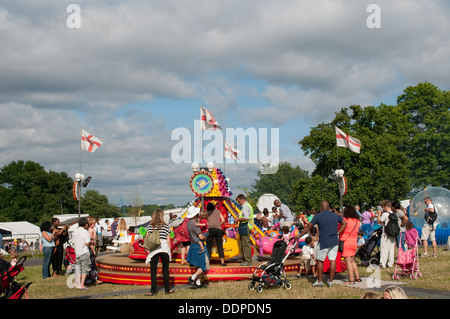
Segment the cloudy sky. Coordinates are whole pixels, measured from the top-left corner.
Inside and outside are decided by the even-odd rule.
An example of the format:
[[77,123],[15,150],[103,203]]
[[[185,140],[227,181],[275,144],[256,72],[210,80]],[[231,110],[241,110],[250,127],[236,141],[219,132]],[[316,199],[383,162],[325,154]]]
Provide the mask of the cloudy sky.
[[[144,202],[184,204],[194,198],[188,184],[192,171],[189,163],[176,164],[170,155],[178,141],[171,139],[173,131],[184,127],[194,135],[194,121],[200,118],[200,105],[208,108],[223,128],[279,129],[279,158],[310,171],[315,167],[298,146],[298,141],[319,123],[331,120],[339,109],[353,104],[366,105],[394,104],[397,96],[408,86],[428,81],[445,90],[450,90],[450,9],[448,1],[418,0],[397,1],[291,0],[269,1],[261,0],[227,1],[205,0],[167,0],[163,1],[133,0],[66,1],[62,0],[19,1],[0,1],[0,167],[14,160],[32,160],[53,171],[65,171],[71,176],[80,171],[85,174],[93,177],[89,186],[108,196],[110,202],[118,204],[121,198],[128,204],[137,193]],[[236,195],[241,187],[251,187],[261,163],[219,164],[223,168]],[[80,152],[81,128],[105,141],[95,153]],[[373,11],[368,12],[368,5],[375,3],[380,10],[380,28],[369,28],[367,22]],[[79,20],[72,20],[77,12],[67,9],[72,2],[80,7]],[[74,21],[80,21],[80,27],[71,28]]]

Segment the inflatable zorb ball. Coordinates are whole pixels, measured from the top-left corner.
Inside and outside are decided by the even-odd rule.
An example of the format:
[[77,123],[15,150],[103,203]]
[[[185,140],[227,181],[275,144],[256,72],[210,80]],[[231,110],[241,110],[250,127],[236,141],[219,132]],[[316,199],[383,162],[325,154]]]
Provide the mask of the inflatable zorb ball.
[[424,215],[425,214],[424,209],[426,206],[424,202],[424,197],[430,197],[437,210],[438,216],[436,224],[436,239],[439,244],[446,244],[448,237],[450,234],[450,190],[440,187],[428,187],[414,196],[415,197],[411,200],[410,209],[410,218],[416,228],[420,230],[425,222]]

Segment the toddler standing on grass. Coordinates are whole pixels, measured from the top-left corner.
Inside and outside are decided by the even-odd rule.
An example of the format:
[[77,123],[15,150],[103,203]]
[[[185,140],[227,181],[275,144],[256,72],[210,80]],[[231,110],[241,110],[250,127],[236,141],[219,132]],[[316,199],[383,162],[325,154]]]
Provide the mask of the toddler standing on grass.
[[318,228],[314,227],[310,229],[309,236],[311,236],[312,240],[313,251],[313,255],[310,262],[311,264],[311,269],[313,274],[313,278],[317,276],[316,261],[317,250],[317,246],[319,238],[317,229]]
[[301,277],[302,268],[303,269],[305,269],[305,273],[307,276],[311,268],[311,262],[314,258],[314,242],[312,238],[313,237],[308,236],[305,240],[305,244],[302,248],[302,254],[301,258],[298,272],[297,277]]

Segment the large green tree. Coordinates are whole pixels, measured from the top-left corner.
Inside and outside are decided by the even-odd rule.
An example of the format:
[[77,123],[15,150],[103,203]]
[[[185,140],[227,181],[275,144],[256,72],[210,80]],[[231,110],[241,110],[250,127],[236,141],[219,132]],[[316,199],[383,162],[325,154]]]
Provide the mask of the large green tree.
[[296,212],[308,210],[314,210],[319,211],[321,202],[326,200],[330,203],[331,207],[339,207],[339,195],[335,184],[331,182],[328,178],[324,178],[319,175],[315,175],[310,177],[302,178],[294,183],[290,200],[293,204],[293,208]]
[[416,86],[411,86],[405,89],[403,93],[397,98],[397,104],[401,111],[405,115],[409,125],[407,128],[409,136],[400,147],[400,148],[412,162],[411,173],[411,180],[412,186],[421,189],[427,186],[441,186],[446,188],[450,188],[450,114],[450,91],[444,91],[440,90],[435,86],[429,83],[421,83]]
[[107,196],[101,194],[96,190],[86,190],[82,196],[81,201],[81,211],[83,214],[87,214],[92,217],[103,218],[112,218],[119,215],[120,211],[119,207],[109,203]]
[[[348,185],[348,193],[344,198],[344,204],[363,204],[374,205],[382,199],[398,199],[404,197],[414,188],[421,189],[426,186],[440,186],[449,188],[450,146],[450,91],[443,91],[429,83],[421,83],[416,86],[407,87],[398,98],[395,106],[382,104],[378,107],[370,106],[363,108],[357,105],[341,109],[330,123],[322,123],[311,129],[310,134],[299,142],[300,146],[316,165],[311,177],[320,176],[320,182],[334,183],[337,192],[337,184],[331,177],[335,169],[340,168],[344,169]],[[335,125],[348,134],[361,140],[361,155],[347,149],[336,146]],[[309,203],[305,199],[312,181],[301,181],[295,187],[291,196],[295,204],[301,207],[308,207]]]
[[5,221],[28,221],[32,223],[39,223],[52,217],[52,215],[61,213],[61,201],[63,204],[63,209],[65,213],[75,213],[75,202],[72,197],[72,191],[73,181],[65,172],[60,173],[51,171],[47,172],[40,164],[30,161],[19,160],[11,162],[0,170],[0,220]]
[[[339,168],[344,169],[348,185],[348,192],[344,199],[344,204],[374,205],[381,199],[395,199],[403,196],[411,189],[409,177],[410,160],[399,149],[407,135],[405,128],[407,124],[406,117],[398,107],[383,104],[378,107],[371,106],[363,108],[357,105],[341,109],[330,123],[322,123],[312,129],[309,135],[302,139],[299,143],[307,156],[308,154],[316,166],[311,176],[319,176],[328,183],[333,183],[337,193],[339,188],[331,177],[334,171]],[[361,140],[362,145],[360,154],[353,152],[348,149],[336,146],[335,125],[348,134]],[[298,194],[292,194],[293,198],[299,198]],[[304,205],[304,203],[296,201],[296,205]],[[296,192],[303,191],[297,187]]]

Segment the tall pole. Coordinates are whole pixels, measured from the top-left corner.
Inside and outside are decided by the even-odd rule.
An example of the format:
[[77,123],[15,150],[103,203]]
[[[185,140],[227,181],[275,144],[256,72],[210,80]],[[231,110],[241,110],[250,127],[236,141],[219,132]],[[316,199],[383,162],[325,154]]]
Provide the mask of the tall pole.
[[[82,187],[81,183],[82,177],[81,179],[82,159],[82,147],[81,143],[82,139],[81,138],[80,145],[80,164],[79,177],[77,180],[78,190],[78,218],[80,221],[81,215],[81,187]],[[80,135],[82,138],[83,134],[83,130],[81,127],[80,131]]]
[[82,218],[81,217],[81,181],[77,181],[78,185],[78,191],[77,189],[78,195],[78,219]]

